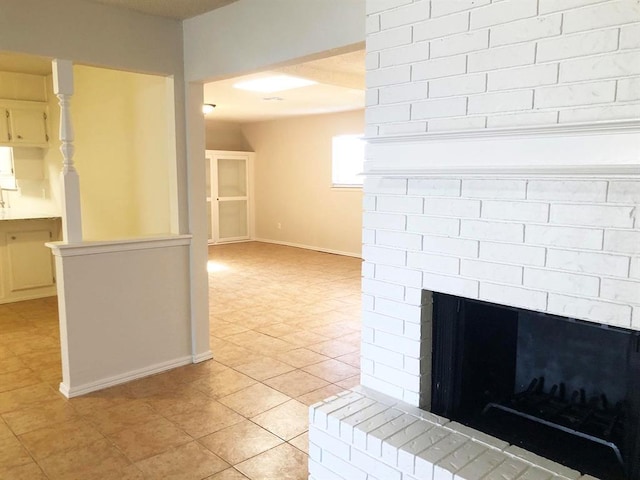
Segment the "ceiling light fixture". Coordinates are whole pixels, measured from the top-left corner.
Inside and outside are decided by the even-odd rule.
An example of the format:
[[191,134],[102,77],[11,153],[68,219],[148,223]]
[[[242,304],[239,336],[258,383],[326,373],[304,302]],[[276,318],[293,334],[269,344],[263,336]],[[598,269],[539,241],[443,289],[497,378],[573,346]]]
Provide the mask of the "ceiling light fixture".
[[202,109],[203,114],[205,114],[205,115],[210,113],[213,112],[216,107],[216,105],[214,104],[203,104]]
[[233,84],[233,88],[265,93],[269,93],[293,89],[316,84],[317,82],[311,80],[285,75],[278,75],[276,76],[264,77],[256,79],[244,81]]

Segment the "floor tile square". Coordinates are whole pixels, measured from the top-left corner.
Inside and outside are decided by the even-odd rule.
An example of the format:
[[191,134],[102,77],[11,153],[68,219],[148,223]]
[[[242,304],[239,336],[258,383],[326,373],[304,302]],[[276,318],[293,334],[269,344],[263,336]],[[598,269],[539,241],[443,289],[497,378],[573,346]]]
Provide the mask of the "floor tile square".
[[199,379],[191,383],[192,387],[215,399],[226,396],[256,383],[256,381],[248,376],[229,368],[224,371]]
[[214,433],[199,439],[199,442],[215,454],[232,465],[239,463],[283,443],[281,439],[249,420],[246,420],[237,424]]
[[252,362],[236,366],[235,369],[259,381],[262,381],[296,369],[292,366],[278,360],[268,357],[263,357],[262,359]]
[[281,392],[292,397],[297,397],[330,384],[328,382],[303,371],[299,370],[295,370],[295,371],[280,375],[276,377],[266,380],[264,383]]
[[191,442],[161,454],[149,458],[136,463],[136,465],[148,478],[168,480],[200,480],[229,468],[228,464],[204,447],[196,442]]
[[359,374],[359,369],[347,364],[334,359],[331,359],[326,361],[311,365],[303,368],[302,370],[315,376],[323,379],[329,382],[334,383]]
[[338,340],[330,340],[324,342],[308,346],[309,349],[316,352],[332,358],[355,352],[359,350],[359,345],[355,345],[351,343]]
[[251,420],[284,440],[289,440],[303,433],[308,430],[309,416],[309,410],[307,406],[300,402],[295,400],[291,400],[273,408],[256,416],[251,419]]
[[337,385],[333,384],[329,384],[329,385],[300,396],[295,399],[308,406],[310,406],[318,402],[335,395],[347,389]]
[[52,479],[86,479],[90,478],[111,479],[121,478],[121,472],[130,466],[130,461],[104,438],[95,442],[49,456],[39,462],[47,476]]
[[307,455],[289,444],[283,444],[237,465],[236,468],[251,480],[308,480],[308,459]]
[[76,419],[63,423],[59,423],[23,434],[19,436],[21,442],[29,451],[36,460],[48,457],[53,454],[80,447],[97,441],[103,438],[102,434],[89,422],[83,419]]
[[306,432],[290,440],[289,439],[289,443],[308,455],[309,451],[309,434],[310,433]]
[[243,417],[224,405],[216,401],[212,401],[203,408],[168,417],[171,421],[188,434],[195,438],[199,438],[240,422]]
[[18,439],[14,436],[11,436],[0,439],[0,465],[6,468],[10,468],[24,465],[32,461],[28,451],[23,447]]
[[42,470],[34,461],[20,466],[10,468],[2,466],[0,466],[0,479],[21,480],[47,480],[47,478]]
[[223,398],[218,401],[231,408],[245,417],[249,418],[272,408],[291,399],[282,393],[263,384],[257,384]]
[[289,351],[280,353],[276,356],[280,360],[295,367],[300,368],[329,359],[329,357],[305,348],[299,348]]
[[140,424],[147,423],[158,419],[162,417],[146,403],[141,400],[130,400],[126,402],[104,410],[96,410],[85,416],[88,420],[92,422],[101,433],[108,435],[134,426]]
[[2,417],[16,435],[18,435],[54,424],[80,418],[78,413],[75,410],[66,400],[59,399],[44,401],[29,405],[25,408],[1,414]]
[[138,461],[163,452],[173,447],[187,443],[194,439],[177,427],[168,420],[162,418],[157,420],[135,426],[115,433],[108,436],[109,440],[133,462]]
[[205,479],[206,480],[248,480],[247,477],[242,474],[234,468],[230,468]]

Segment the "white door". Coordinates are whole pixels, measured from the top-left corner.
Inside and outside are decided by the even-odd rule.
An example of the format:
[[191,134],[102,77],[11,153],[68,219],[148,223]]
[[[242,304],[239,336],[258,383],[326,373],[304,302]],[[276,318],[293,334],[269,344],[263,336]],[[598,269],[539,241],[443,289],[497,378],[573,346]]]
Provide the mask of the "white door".
[[217,152],[210,159],[210,183],[209,187],[211,191],[211,233],[210,240],[214,243],[219,243],[249,240],[251,236],[250,221],[251,217],[250,204],[250,158],[249,154]]

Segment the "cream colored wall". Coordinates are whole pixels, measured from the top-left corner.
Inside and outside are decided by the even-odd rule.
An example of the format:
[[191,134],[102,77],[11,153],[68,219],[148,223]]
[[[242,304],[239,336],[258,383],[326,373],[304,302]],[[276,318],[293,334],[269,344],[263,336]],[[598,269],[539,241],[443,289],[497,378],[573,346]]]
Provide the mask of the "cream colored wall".
[[0,99],[22,100],[31,101],[46,101],[46,76],[12,72],[0,71]]
[[170,170],[176,163],[174,130],[167,120],[173,121],[174,116],[171,111],[170,94],[172,94],[172,80],[164,77],[145,75],[131,75],[134,111],[132,121],[134,164],[134,200],[136,207],[136,222],[138,235],[146,235],[160,233],[167,233],[171,231],[170,188]]
[[331,187],[332,136],[344,134],[362,134],[364,127],[364,110],[343,113],[300,117],[244,125],[242,131],[256,154],[255,171],[256,238],[322,250],[361,256],[362,203],[362,193],[360,189],[337,189]]
[[232,122],[227,122],[215,121],[211,119],[206,119],[205,123],[206,147],[209,150],[249,151],[251,148],[244,135],[240,124]]
[[125,238],[170,232],[169,195],[169,165],[176,160],[170,149],[173,133],[167,130],[167,78],[77,65],[74,69],[75,81],[75,93],[72,105],[72,114],[75,127],[75,163],[81,179],[83,234],[86,240]]

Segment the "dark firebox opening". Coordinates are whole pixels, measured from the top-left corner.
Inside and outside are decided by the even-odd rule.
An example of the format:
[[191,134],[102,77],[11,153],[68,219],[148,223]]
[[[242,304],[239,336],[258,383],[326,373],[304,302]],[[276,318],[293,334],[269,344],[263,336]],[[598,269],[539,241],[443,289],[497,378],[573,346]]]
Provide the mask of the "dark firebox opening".
[[640,480],[640,332],[617,328],[441,294],[433,293],[432,411],[480,430],[582,472],[607,480]]

